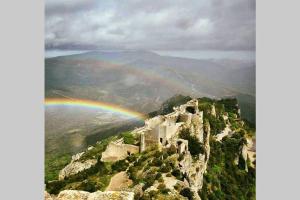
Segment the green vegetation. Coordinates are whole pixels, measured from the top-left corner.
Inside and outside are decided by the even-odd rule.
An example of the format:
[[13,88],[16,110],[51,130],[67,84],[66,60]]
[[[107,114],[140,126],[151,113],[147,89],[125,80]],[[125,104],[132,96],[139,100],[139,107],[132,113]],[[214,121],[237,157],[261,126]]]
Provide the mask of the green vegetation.
[[66,166],[71,160],[71,155],[67,154],[63,154],[59,155],[55,155],[49,156],[51,155],[46,155],[45,164],[45,182],[51,181],[57,179],[58,179],[58,175],[60,170]]
[[117,172],[121,171],[125,171],[128,167],[129,166],[129,162],[126,160],[120,160],[118,161],[113,164],[112,165],[111,167],[113,171]]
[[102,152],[104,152],[108,144],[112,141],[116,139],[116,137],[111,137],[106,139],[105,139],[100,142],[96,143],[96,145],[92,149],[87,151],[80,157],[80,161],[84,161],[90,159],[97,159],[101,156]]
[[124,139],[124,143],[127,144],[132,144],[132,145],[136,143],[136,139],[135,136],[130,132],[132,131],[126,131],[128,132],[124,132],[120,134],[120,138],[121,137]]
[[188,140],[188,144],[189,150],[192,156],[196,156],[200,154],[200,153],[203,154],[204,152],[204,148],[202,144],[201,144],[196,136],[190,134],[189,130],[187,129],[183,129],[180,134],[180,138],[187,140]]
[[[186,175],[182,173],[179,167],[179,162],[185,157],[182,155],[178,155],[176,146],[172,145],[169,148],[160,150],[157,146],[153,146],[145,151],[141,153],[130,155],[125,159],[112,163],[107,163],[101,162],[101,154],[106,148],[109,142],[119,138],[123,138],[125,144],[138,144],[138,139],[130,131],[122,132],[119,136],[114,136],[103,140],[95,145],[92,149],[88,150],[81,156],[80,161],[84,161],[88,159],[97,159],[97,164],[89,169],[80,172],[61,181],[56,180],[58,173],[65,165],[69,163],[71,156],[67,154],[46,159],[46,171],[45,178],[47,191],[52,194],[56,194],[65,189],[69,189],[82,190],[92,192],[99,190],[103,191],[108,185],[112,176],[121,171],[125,171],[133,183],[131,187],[141,184],[143,192],[154,185],[158,185],[158,191],[152,191],[144,193],[135,193],[135,199],[140,200],[162,199],[165,200],[178,198],[170,195],[169,194],[170,190],[166,187],[163,177],[174,177],[178,180],[183,181]],[[205,127],[204,135],[208,134],[206,123],[210,124],[211,132],[210,145],[211,149],[207,172],[204,176],[202,190],[198,192],[202,200],[217,200],[221,199],[244,200],[255,199],[255,169],[251,168],[249,159],[245,162],[240,154],[242,146],[246,143],[246,136],[255,136],[255,128],[252,124],[242,121],[238,113],[237,100],[232,98],[228,99],[215,100],[207,98],[199,98],[199,109],[203,111]],[[189,129],[183,129],[180,133],[179,137],[188,141],[188,148],[194,160],[197,159],[197,155],[205,153],[204,146],[201,144],[196,136],[191,135]],[[189,97],[177,96],[164,105],[157,113],[165,114],[171,112],[171,108],[175,105],[184,103],[189,100]],[[179,181],[174,187],[179,197],[180,195],[192,200],[194,193]],[[227,122],[235,132],[231,137],[227,136],[223,138],[222,143],[214,140],[213,136],[221,132],[225,127]],[[215,106],[216,116],[211,115],[211,110],[213,104]],[[228,120],[223,120],[223,115],[228,115]],[[238,165],[234,162],[239,157]],[[244,170],[247,166],[248,172]]]
[[192,97],[180,95],[176,95],[170,98],[162,104],[161,108],[157,111],[152,112],[148,114],[150,118],[158,115],[164,115],[173,112],[173,107],[175,107],[184,104],[193,98],[190,98]]
[[88,191],[92,192],[98,190],[104,190],[107,186],[109,183],[110,179],[113,174],[111,167],[109,163],[104,163],[98,160],[97,164],[94,166],[88,169],[66,178],[63,180],[59,180],[51,181],[46,183],[46,190],[51,194],[58,194],[61,190],[68,189],[72,189]]
[[193,197],[193,192],[189,189],[191,188],[185,188],[181,190],[180,193],[182,196],[186,197],[190,200],[191,200],[195,199]]
[[243,159],[240,159],[239,165],[234,165],[234,160],[239,154],[241,147],[245,142],[243,134],[237,134],[230,138],[225,137],[222,143],[212,140],[210,142],[211,148],[211,152],[207,172],[204,177],[203,187],[199,194],[203,200],[212,199],[219,199],[248,200],[255,199],[255,170],[248,165],[248,172],[244,171],[246,162],[243,162]]

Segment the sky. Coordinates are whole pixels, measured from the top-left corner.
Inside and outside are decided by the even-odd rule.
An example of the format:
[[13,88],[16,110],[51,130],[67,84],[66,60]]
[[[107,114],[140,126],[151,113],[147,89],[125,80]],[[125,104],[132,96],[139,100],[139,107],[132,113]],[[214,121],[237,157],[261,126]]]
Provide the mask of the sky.
[[156,1],[140,0],[46,0],[45,15],[45,47],[46,51],[53,50],[106,50],[135,49],[163,51],[255,51],[255,0],[162,0]]

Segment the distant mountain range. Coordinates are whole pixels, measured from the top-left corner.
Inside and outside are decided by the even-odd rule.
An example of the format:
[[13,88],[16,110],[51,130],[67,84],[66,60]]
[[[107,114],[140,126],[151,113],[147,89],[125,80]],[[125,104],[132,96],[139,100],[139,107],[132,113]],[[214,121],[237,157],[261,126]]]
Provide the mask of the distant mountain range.
[[167,99],[176,94],[188,95],[194,97],[199,97],[204,96],[214,98],[233,96],[237,96],[242,112],[242,116],[251,122],[255,122],[255,62],[236,60],[202,60],[165,56],[161,56],[155,53],[146,51],[93,51],[85,53],[74,55],[63,56],[45,59],[45,76],[46,97],[62,97],[81,98],[109,102],[133,109],[140,112],[147,113],[156,110]]

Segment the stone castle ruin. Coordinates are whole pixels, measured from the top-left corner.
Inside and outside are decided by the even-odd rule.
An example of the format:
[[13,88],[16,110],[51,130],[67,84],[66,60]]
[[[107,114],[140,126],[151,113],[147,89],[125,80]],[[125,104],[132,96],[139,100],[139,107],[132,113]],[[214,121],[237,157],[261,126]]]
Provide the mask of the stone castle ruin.
[[102,154],[101,161],[106,162],[111,162],[125,159],[128,155],[134,154],[139,152],[139,147],[134,145],[126,144],[124,144],[123,138],[122,138],[118,140],[110,143]]
[[[140,152],[144,151],[151,146],[156,145],[160,148],[169,148],[173,144],[176,148],[178,154],[183,156],[183,158],[179,164],[180,170],[185,174],[188,185],[194,193],[196,199],[200,199],[197,193],[198,190],[202,188],[203,180],[203,175],[206,171],[208,161],[210,153],[209,136],[210,138],[210,128],[209,124],[203,124],[203,112],[198,110],[198,100],[194,99],[184,104],[173,108],[175,112],[165,115],[160,115],[145,121],[145,126],[134,130],[133,133],[140,136]],[[180,132],[184,129],[188,129],[191,135],[196,137],[203,147],[204,151],[203,154],[199,154],[196,161],[193,159],[188,148],[188,140],[180,138]]]
[[166,115],[160,115],[150,119],[145,120],[145,126],[134,130],[133,133],[140,135],[140,152],[142,152],[149,147],[153,145],[157,145],[160,147],[168,147],[172,144],[176,145],[182,152],[183,146],[187,146],[187,141],[184,141],[178,138],[178,135],[183,128],[189,128],[191,134],[196,136],[200,142],[203,142],[203,112],[200,112],[198,108],[198,100],[191,100],[185,104],[178,107],[174,107],[174,112]]
[[[106,149],[102,154],[101,159],[102,162],[114,162],[125,159],[129,155],[142,152],[154,146],[161,150],[165,148],[175,147],[178,155],[182,158],[178,162],[178,166],[185,178],[183,183],[193,191],[195,199],[199,200],[200,198],[196,192],[202,188],[203,179],[203,175],[206,171],[207,163],[209,158],[210,150],[209,142],[210,132],[209,123],[205,124],[203,122],[203,111],[199,111],[197,99],[193,99],[182,105],[173,108],[173,112],[165,115],[161,115],[145,120],[145,125],[132,131],[132,134],[139,138],[139,145],[124,144],[123,138],[110,142]],[[82,154],[78,154],[78,156],[74,156],[71,163],[60,172],[61,180],[68,176],[79,172],[88,168],[96,163],[97,159],[88,160],[80,164],[79,159]],[[189,140],[180,137],[183,130],[188,130],[189,134],[197,139],[199,143],[199,148],[203,148],[203,152],[192,156],[189,150]]]
[[[154,146],[156,150],[168,152],[169,150],[177,161],[172,166],[181,172],[182,179],[178,180],[174,177],[167,177],[166,173],[162,174],[163,180],[169,189],[175,189],[174,185],[178,184],[184,187],[189,187],[193,194],[193,199],[201,200],[198,191],[202,189],[203,183],[203,175],[206,173],[208,161],[210,156],[210,145],[209,141],[210,135],[210,125],[208,121],[203,119],[203,111],[199,111],[198,99],[193,99],[182,105],[173,108],[173,112],[165,115],[161,115],[145,120],[145,126],[137,128],[130,133],[134,135],[136,145],[125,144],[123,138],[117,139],[117,137],[107,145],[101,156],[101,161],[112,163],[117,161],[126,159],[130,155],[140,153],[148,150],[152,151]],[[68,199],[64,197],[83,195],[85,199],[96,199],[95,196],[100,199],[112,199],[112,196],[117,196],[121,200],[133,200],[135,191],[141,191],[143,186],[139,184],[135,186],[137,190],[119,191],[109,191],[89,193],[81,191],[72,191],[67,190],[61,191],[57,198],[63,200]],[[82,161],[81,158],[84,152],[72,156],[72,161],[59,172],[59,180],[64,180],[65,178],[90,168],[95,165],[99,161],[94,157]],[[246,138],[247,142],[242,147],[234,162],[237,166],[240,160],[240,154],[245,162],[250,162],[250,166],[255,167],[255,145],[251,138]],[[216,141],[221,142],[224,137],[233,135],[235,131],[231,129],[228,113],[223,113],[222,117],[227,126],[219,134],[212,136]],[[214,117],[216,117],[216,109],[214,103],[208,112]],[[154,190],[156,191],[159,185],[156,183],[143,192],[148,192]],[[116,180],[120,181],[121,176],[117,173],[118,177],[111,181],[110,185],[114,185]],[[168,162],[162,162],[161,167],[167,166]],[[239,120],[237,115],[232,118]],[[89,147],[88,151],[93,149],[95,147]],[[244,169],[248,171],[247,164]],[[161,161],[166,157],[160,157]],[[122,173],[127,174],[124,170]],[[125,177],[126,181],[129,178]]]

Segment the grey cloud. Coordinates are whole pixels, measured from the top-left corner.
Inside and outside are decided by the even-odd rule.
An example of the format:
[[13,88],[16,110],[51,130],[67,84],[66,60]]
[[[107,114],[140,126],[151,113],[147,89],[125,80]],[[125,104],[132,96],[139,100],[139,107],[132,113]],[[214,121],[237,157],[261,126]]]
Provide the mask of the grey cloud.
[[139,1],[135,0],[119,1],[115,0],[105,1],[73,0],[46,0],[46,28],[45,39],[46,49],[112,49],[116,48],[121,49],[141,49],[164,50],[186,49],[197,50],[203,49],[224,50],[255,50],[255,0],[232,0],[228,1],[218,0],[192,0],[188,1],[182,0],[172,0],[150,1]]

